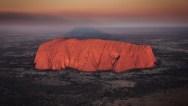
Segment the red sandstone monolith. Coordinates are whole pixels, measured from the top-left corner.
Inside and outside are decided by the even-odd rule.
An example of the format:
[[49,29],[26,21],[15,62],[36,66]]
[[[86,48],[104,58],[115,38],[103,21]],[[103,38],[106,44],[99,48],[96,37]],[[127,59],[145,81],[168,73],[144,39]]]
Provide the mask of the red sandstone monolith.
[[93,39],[77,40],[79,39],[58,38],[53,40],[52,40],[41,45],[38,50],[35,59],[34,63],[36,63],[36,64],[35,68],[44,70],[45,69],[50,69],[59,70],[64,69],[67,67],[69,67],[84,71],[88,71],[109,70],[113,70],[116,72],[120,72],[125,71],[129,69],[140,68],[147,68],[155,66],[154,62],[156,62],[156,59],[154,55],[150,46],[148,45],[137,45],[129,43],[115,41],[109,40]]

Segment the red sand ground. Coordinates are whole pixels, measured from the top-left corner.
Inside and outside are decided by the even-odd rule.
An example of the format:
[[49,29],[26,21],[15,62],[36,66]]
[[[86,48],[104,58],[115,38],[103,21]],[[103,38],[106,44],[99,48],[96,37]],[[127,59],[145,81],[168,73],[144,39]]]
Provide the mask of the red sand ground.
[[66,69],[64,68],[69,67],[84,71],[110,70],[112,69],[116,72],[121,72],[129,69],[140,68],[147,68],[155,66],[154,63],[156,60],[151,48],[149,45],[137,45],[129,43],[114,41],[110,40],[92,39],[79,40],[77,39],[58,38],[53,40],[52,40],[41,45],[38,50],[35,59],[34,63],[36,63],[36,64],[35,68],[40,69],[48,69],[61,70],[61,68]]

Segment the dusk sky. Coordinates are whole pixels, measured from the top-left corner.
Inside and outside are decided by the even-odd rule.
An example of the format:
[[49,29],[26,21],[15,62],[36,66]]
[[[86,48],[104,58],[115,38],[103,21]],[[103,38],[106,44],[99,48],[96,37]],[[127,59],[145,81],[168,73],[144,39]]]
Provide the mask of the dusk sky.
[[[49,22],[54,23],[68,24],[75,23],[79,23],[80,25],[113,26],[171,26],[188,26],[188,0],[0,0],[0,23],[3,23],[3,25],[13,23],[19,22],[19,18],[33,23],[41,21],[43,19]],[[35,19],[31,21],[31,17],[35,17]]]

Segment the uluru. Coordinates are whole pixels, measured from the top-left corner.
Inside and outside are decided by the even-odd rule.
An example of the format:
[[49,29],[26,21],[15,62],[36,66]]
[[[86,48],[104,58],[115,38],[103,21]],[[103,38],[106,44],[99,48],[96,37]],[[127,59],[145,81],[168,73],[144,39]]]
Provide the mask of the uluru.
[[35,68],[43,70],[47,69],[60,70],[69,67],[80,70],[81,71],[93,71],[112,70],[116,72],[120,72],[125,71],[130,69],[141,68],[147,68],[155,66],[156,59],[153,53],[152,48],[148,45],[136,45],[131,43],[121,42],[111,40],[91,39],[87,39],[81,40],[74,38],[66,38],[62,37],[60,38],[54,39],[50,41],[46,42],[40,46],[36,54],[35,60],[34,63],[36,63]]

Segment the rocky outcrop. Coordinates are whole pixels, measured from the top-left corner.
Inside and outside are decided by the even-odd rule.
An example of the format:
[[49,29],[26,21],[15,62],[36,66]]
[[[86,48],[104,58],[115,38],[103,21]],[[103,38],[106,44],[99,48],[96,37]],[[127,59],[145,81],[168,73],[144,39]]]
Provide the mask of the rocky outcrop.
[[69,67],[84,71],[88,71],[109,70],[113,70],[116,72],[121,72],[129,69],[140,68],[147,68],[155,66],[154,63],[156,60],[152,51],[151,47],[148,45],[137,45],[129,43],[115,41],[109,40],[93,39],[77,40],[79,39],[58,38],[53,40],[52,40],[41,45],[38,50],[35,59],[34,63],[36,63],[35,69],[50,69],[59,70],[64,69],[67,67]]

